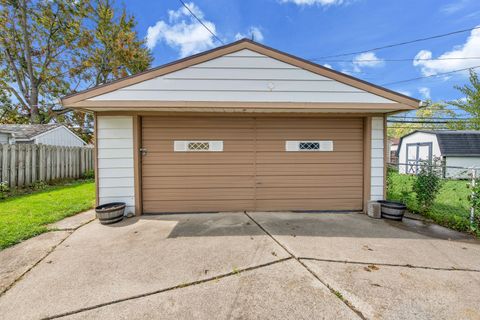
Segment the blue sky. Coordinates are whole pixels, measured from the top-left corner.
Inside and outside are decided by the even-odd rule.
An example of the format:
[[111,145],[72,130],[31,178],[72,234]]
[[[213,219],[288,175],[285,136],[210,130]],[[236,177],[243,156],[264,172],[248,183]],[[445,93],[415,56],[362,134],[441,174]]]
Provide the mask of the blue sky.
[[[329,59],[347,61],[332,61],[317,58],[348,52],[357,51],[473,27],[480,26],[480,0],[386,0],[224,0],[186,0],[189,6],[226,44],[240,37],[255,34],[256,40],[274,48],[323,64],[327,64],[336,70],[346,72],[356,77],[381,85],[386,83],[480,65],[480,60],[440,60],[430,61],[420,60],[414,65],[414,58],[463,57],[480,57],[480,29],[433,40],[362,54]],[[155,58],[154,66],[221,45],[185,11],[178,0],[151,1],[141,0],[124,0],[124,4],[129,12],[135,15],[138,22],[137,29],[140,36],[146,38]],[[420,99],[447,100],[461,98],[460,93],[452,86],[467,83],[467,72],[386,86],[392,89]],[[388,59],[412,59],[411,61],[393,62]]]

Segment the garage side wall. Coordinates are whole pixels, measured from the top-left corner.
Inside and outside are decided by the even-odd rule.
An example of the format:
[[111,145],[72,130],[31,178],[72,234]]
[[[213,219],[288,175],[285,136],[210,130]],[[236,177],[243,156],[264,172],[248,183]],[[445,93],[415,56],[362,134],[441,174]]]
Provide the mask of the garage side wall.
[[371,136],[371,173],[370,200],[382,200],[384,197],[384,117],[372,117]]
[[126,213],[135,213],[134,182],[133,138],[133,117],[129,116],[99,116],[97,118],[97,165],[98,193],[99,204],[111,202],[124,202],[127,204]]

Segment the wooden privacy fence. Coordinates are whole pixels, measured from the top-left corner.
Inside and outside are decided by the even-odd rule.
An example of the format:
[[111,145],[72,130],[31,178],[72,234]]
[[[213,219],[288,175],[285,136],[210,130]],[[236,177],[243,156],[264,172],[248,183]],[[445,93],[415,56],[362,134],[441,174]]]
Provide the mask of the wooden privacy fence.
[[88,172],[94,168],[93,147],[73,147],[55,146],[36,144],[18,144],[14,145],[2,144],[0,147],[0,182],[6,182],[10,188],[28,186],[38,181],[48,182],[52,180],[61,179],[70,179],[80,178],[84,173]]

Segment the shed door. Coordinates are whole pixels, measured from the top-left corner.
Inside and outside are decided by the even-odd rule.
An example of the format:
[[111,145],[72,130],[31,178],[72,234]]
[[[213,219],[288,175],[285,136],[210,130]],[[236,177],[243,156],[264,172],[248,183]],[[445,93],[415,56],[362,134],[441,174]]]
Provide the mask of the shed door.
[[[142,147],[148,151],[142,158],[142,177],[143,209],[144,213],[171,212],[198,212],[260,210],[266,211],[289,210],[361,210],[363,193],[363,119],[288,118],[228,118],[144,117],[142,121]],[[321,143],[321,150],[310,150],[317,147]]]

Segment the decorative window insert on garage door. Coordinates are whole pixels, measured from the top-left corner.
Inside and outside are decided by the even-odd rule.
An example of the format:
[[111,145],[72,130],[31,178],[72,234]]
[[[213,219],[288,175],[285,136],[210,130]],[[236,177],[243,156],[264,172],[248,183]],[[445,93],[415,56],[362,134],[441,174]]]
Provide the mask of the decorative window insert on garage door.
[[325,141],[313,140],[307,141],[286,141],[286,145],[285,150],[291,152],[325,152],[329,152],[333,151],[333,141]]
[[189,141],[181,140],[174,140],[174,151],[177,152],[219,152],[223,151],[223,141],[205,141],[193,140]]

